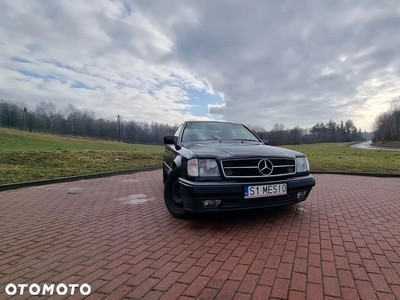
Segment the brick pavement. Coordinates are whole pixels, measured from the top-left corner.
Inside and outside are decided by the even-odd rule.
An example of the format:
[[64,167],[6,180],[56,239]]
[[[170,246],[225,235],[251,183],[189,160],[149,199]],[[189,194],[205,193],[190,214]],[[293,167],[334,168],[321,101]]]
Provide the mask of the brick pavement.
[[194,298],[213,299],[400,299],[400,179],[333,175],[315,175],[317,184],[307,201],[294,206],[258,211],[196,216],[188,220],[178,220],[169,215],[163,203],[161,170],[154,171],[0,192],[0,299],[7,299],[4,290],[7,283],[42,283],[90,284],[93,292],[88,299],[190,299]]

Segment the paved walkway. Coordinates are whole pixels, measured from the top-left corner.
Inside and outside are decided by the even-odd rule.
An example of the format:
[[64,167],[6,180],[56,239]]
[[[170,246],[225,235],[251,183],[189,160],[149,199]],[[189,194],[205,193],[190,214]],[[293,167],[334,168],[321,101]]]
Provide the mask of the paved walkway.
[[[90,284],[92,289],[91,299],[118,299],[125,298],[164,299],[191,298],[214,299],[305,299],[400,299],[400,179],[333,175],[315,175],[317,184],[307,201],[294,206],[268,210],[208,216],[198,216],[188,220],[178,220],[169,215],[163,203],[161,170],[148,172],[0,192],[0,299],[8,298],[4,291],[6,284],[37,283]],[[83,298],[77,294],[74,299]]]
[[390,151],[400,151],[400,148],[388,147],[373,146],[372,143],[372,141],[365,141],[367,142],[363,142],[351,145],[350,147],[354,148],[371,150],[375,150]]

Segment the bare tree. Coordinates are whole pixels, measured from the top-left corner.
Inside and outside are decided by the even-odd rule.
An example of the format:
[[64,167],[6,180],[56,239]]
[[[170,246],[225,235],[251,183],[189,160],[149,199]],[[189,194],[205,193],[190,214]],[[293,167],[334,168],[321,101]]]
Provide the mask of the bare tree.
[[388,111],[381,114],[376,118],[374,126],[374,141],[384,143],[388,141],[400,141],[400,96],[392,100]]

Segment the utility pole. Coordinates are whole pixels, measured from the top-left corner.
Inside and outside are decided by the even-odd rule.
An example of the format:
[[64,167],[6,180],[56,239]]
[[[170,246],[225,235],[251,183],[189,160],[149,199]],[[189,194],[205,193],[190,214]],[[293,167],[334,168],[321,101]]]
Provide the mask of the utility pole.
[[28,128],[29,132],[32,132],[30,124],[29,116],[27,110],[26,106],[25,108],[24,106],[23,117],[21,131],[24,128]]
[[118,115],[115,129],[114,134],[113,140],[114,142],[117,134],[118,131],[118,141],[121,142],[121,126],[120,115]]

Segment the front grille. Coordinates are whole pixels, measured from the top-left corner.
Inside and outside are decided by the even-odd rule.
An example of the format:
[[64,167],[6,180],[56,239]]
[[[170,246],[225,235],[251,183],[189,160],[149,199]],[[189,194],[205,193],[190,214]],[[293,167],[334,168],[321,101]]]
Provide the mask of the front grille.
[[[222,161],[222,166],[224,174],[227,177],[237,178],[260,177],[282,176],[287,175],[291,175],[295,173],[295,160],[286,158],[251,158],[249,159],[244,159],[226,160]],[[263,160],[268,160],[272,165],[272,171],[268,174],[262,174],[259,168],[259,163]]]

